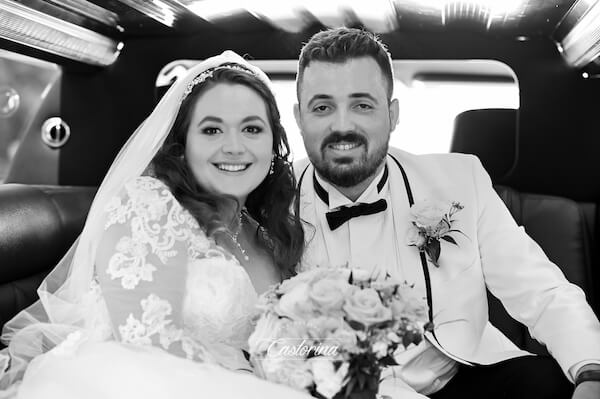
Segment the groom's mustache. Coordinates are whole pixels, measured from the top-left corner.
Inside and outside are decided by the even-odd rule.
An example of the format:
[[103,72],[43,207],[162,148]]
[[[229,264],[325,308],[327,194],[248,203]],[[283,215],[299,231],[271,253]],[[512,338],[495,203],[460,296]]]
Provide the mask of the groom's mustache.
[[333,132],[324,139],[321,145],[321,151],[324,151],[328,145],[344,142],[345,143],[363,145],[367,147],[368,143],[367,139],[362,135],[358,133],[354,132]]

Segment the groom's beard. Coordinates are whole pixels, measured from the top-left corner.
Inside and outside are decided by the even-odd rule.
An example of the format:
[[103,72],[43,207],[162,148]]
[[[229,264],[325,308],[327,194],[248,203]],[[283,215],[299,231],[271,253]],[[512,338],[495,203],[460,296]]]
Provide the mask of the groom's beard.
[[[375,175],[377,171],[387,155],[389,147],[389,142],[385,141],[382,145],[374,149],[373,153],[369,155],[369,142],[364,136],[354,132],[342,134],[338,132],[333,132],[322,141],[320,151],[308,151],[308,156],[318,174],[330,183],[336,186],[345,188],[352,187]],[[360,158],[339,158],[327,161],[325,152],[328,145],[336,143],[341,141],[359,144],[364,146],[364,152]]]

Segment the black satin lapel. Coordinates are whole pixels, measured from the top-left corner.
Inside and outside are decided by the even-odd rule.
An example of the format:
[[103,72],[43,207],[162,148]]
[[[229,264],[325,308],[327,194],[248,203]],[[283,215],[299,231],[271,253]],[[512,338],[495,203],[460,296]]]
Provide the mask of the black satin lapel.
[[[426,328],[433,332],[433,310],[430,275],[427,262],[426,257],[424,252],[420,252],[420,258],[426,286],[426,290],[428,309],[429,322]],[[404,182],[408,200],[410,208],[414,203],[414,199],[409,180],[407,175],[404,169],[400,163],[395,157],[390,154],[387,154],[392,158],[399,168],[401,172]]]
[[[457,361],[467,365],[479,365],[479,364],[467,361],[445,350],[436,336],[433,321],[433,310],[432,295],[430,275],[426,256],[424,252],[419,252],[426,288],[427,302],[429,307],[428,312],[429,322],[426,324],[425,329],[430,332],[435,342],[431,344],[438,347],[450,357]],[[387,154],[392,158],[399,168],[402,174],[405,185],[408,200],[410,208],[414,203],[414,199],[408,178],[408,177],[404,169],[398,160],[390,154]]]

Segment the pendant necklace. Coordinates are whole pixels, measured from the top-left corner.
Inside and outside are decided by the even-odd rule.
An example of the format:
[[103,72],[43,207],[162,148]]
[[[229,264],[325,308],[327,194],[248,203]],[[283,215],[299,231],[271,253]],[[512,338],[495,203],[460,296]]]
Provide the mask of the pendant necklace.
[[246,210],[245,206],[239,214],[238,219],[238,227],[234,233],[229,234],[232,239],[232,240],[239,250],[239,251],[243,256],[244,261],[249,261],[249,257],[246,252],[244,248],[241,245],[238,240],[239,235],[243,228],[243,216],[246,211]]

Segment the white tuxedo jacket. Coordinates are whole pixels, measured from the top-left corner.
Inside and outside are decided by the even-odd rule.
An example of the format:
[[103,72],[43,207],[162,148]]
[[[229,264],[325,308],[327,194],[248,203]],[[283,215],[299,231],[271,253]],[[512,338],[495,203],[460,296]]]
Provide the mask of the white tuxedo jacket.
[[[459,201],[465,208],[456,214],[453,226],[463,232],[469,239],[462,239],[457,246],[443,241],[438,268],[428,263],[435,337],[443,349],[452,357],[479,364],[490,364],[529,353],[521,350],[489,322],[486,287],[501,300],[511,316],[528,327],[532,336],[545,345],[567,375],[569,368],[584,360],[600,359],[600,323],[587,303],[583,291],[567,281],[559,268],[551,262],[536,243],[518,226],[493,188],[489,177],[475,156],[456,154],[413,155],[391,147],[388,153],[399,161],[406,173],[415,202],[425,199]],[[307,223],[305,227],[307,245],[300,269],[326,265],[339,266],[331,263],[328,237],[331,233],[324,216],[317,214],[315,203],[320,200],[315,193],[313,183],[314,168],[306,160],[301,160],[294,165],[297,178],[304,174],[300,191],[300,216]],[[400,169],[388,155],[389,184],[397,242],[404,268],[409,275],[400,277],[412,282],[426,294],[425,279],[418,248],[406,244],[406,232],[410,225],[407,192]]]

